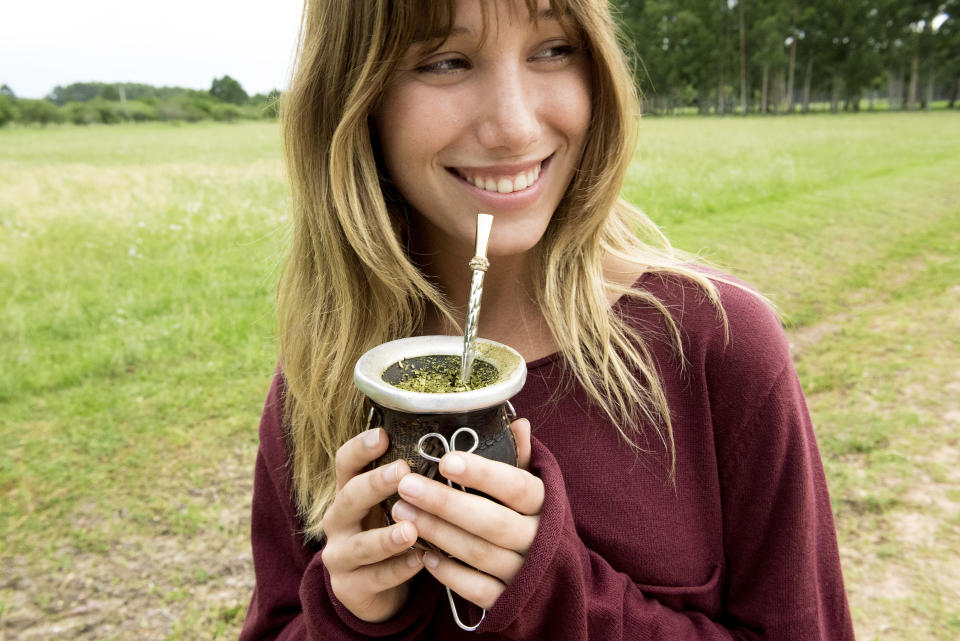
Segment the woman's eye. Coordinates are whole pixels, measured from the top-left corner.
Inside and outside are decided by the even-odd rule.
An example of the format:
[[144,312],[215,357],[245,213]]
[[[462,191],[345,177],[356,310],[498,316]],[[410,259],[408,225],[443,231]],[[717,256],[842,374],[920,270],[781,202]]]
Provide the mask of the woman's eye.
[[570,57],[576,52],[576,48],[574,46],[566,44],[558,44],[544,49],[534,56],[534,59],[541,60],[564,60]]
[[469,68],[469,64],[464,58],[447,58],[427,63],[416,67],[416,72],[429,73],[448,73],[463,70]]

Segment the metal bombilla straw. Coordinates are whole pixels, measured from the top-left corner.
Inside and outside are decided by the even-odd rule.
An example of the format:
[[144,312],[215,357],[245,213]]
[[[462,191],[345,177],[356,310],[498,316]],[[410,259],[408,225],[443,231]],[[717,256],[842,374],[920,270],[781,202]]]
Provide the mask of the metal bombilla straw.
[[471,286],[468,303],[464,337],[464,347],[461,361],[460,378],[463,385],[468,385],[472,373],[475,354],[475,347],[482,292],[482,285],[485,273],[489,266],[489,261],[486,256],[488,243],[493,221],[493,215],[478,213],[477,220],[475,242],[475,256],[468,262],[472,272]]
[[[486,256],[488,242],[494,216],[480,213],[477,217],[475,244],[475,255],[469,262],[472,274],[464,337],[464,347],[461,362],[460,376],[462,384],[466,387],[472,374],[475,352],[475,346],[482,291],[482,284],[485,273],[490,264]],[[451,589],[447,586],[446,591],[453,618],[458,627],[466,631],[475,631],[485,618],[486,610],[482,610],[480,620],[474,625],[467,625],[460,619]],[[446,451],[453,447],[456,433]],[[469,428],[461,428],[458,432],[464,429],[474,431]],[[478,437],[473,433],[475,439]]]

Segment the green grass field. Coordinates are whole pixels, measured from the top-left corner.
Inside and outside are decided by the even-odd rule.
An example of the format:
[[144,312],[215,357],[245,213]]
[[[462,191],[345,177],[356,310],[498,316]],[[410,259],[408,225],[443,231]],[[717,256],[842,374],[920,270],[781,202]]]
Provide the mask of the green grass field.
[[[253,585],[246,533],[257,422],[276,357],[271,304],[285,237],[287,199],[276,124],[0,129],[0,552],[0,639],[234,639]],[[782,308],[817,430],[832,494],[850,600],[859,639],[952,640],[960,636],[960,246],[960,115],[938,112],[791,117],[646,119],[625,194],[657,221],[678,247],[700,253],[755,284]]]

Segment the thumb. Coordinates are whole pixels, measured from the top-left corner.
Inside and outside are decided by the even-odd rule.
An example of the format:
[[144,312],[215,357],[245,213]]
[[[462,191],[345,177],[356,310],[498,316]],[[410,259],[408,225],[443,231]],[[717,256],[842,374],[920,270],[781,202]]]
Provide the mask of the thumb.
[[518,461],[517,465],[522,469],[529,471],[529,465],[531,453],[531,445],[530,441],[531,433],[531,426],[528,420],[523,417],[514,421],[510,425],[517,445],[518,457]]

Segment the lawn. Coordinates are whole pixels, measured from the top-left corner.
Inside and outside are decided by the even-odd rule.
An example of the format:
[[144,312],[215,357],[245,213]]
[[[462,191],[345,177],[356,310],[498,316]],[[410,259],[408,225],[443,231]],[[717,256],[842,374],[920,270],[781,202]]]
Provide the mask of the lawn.
[[[257,421],[276,358],[272,303],[285,238],[288,201],[275,123],[0,129],[0,437],[0,639],[204,639],[236,637],[253,583],[246,532]],[[832,495],[848,591],[859,639],[951,640],[960,636],[960,300],[960,119],[953,112],[753,118],[646,118],[641,124],[641,140],[624,195],[651,215],[678,247],[699,253],[757,285],[782,308],[822,450]]]

